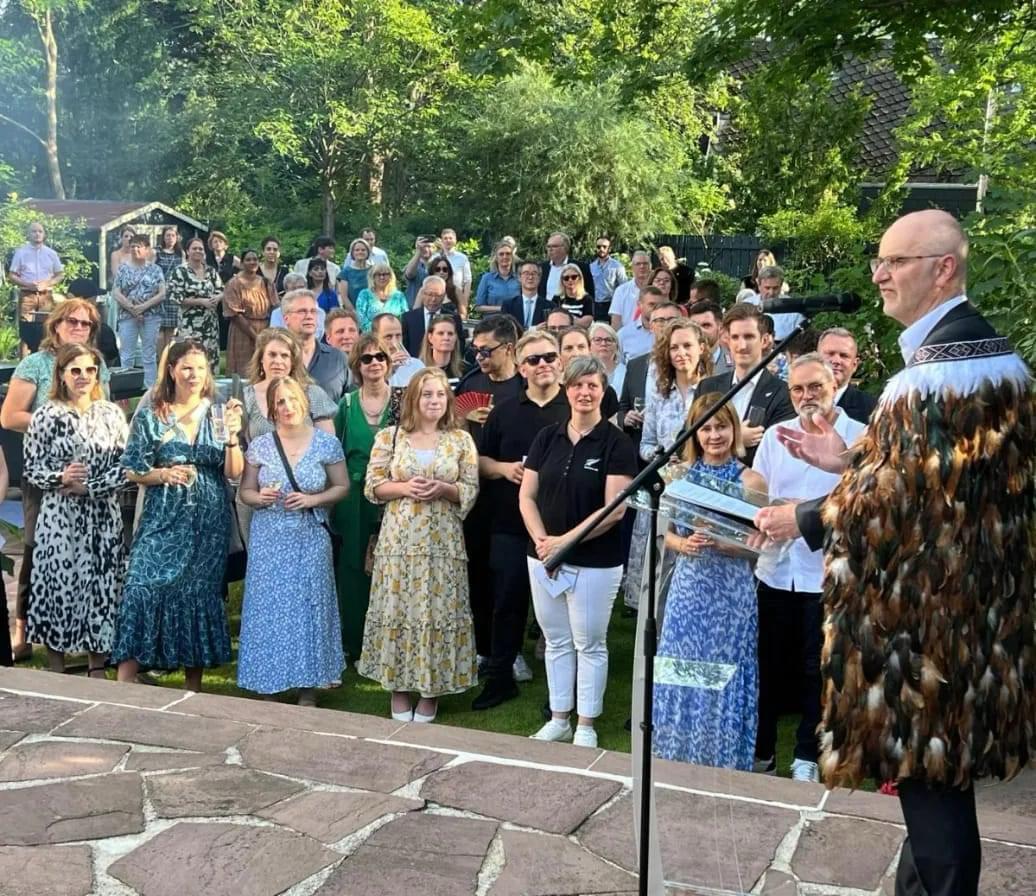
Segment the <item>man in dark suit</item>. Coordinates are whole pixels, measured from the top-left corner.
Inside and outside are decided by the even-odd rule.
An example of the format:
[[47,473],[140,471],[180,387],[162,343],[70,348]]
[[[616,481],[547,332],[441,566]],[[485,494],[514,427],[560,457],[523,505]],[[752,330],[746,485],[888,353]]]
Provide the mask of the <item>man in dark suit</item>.
[[819,337],[817,349],[829,364],[834,372],[837,384],[836,405],[844,410],[850,418],[866,424],[877,403],[876,398],[852,385],[851,380],[859,364],[858,347],[853,334],[845,328],[836,327],[825,330]]
[[446,282],[440,277],[432,275],[425,278],[416,298],[416,307],[401,316],[403,346],[415,358],[419,357],[429,321],[434,317],[441,314],[449,314],[455,319],[460,342],[460,349],[462,356],[465,349],[465,332],[461,319],[454,306],[445,302],[446,296]]
[[[976,896],[982,854],[973,781],[984,776],[1010,777],[1034,755],[1031,681],[1014,674],[1032,648],[1033,493],[1036,450],[1029,434],[1036,423],[1032,376],[1021,359],[966,298],[967,241],[958,223],[944,211],[926,210],[901,217],[884,234],[871,267],[886,314],[907,327],[898,339],[907,366],[886,385],[886,398],[869,421],[865,438],[852,453],[830,426],[799,436],[778,429],[778,437],[792,455],[843,477],[827,499],[766,508],[756,515],[757,528],[778,542],[801,535],[812,549],[824,546],[826,568],[825,605],[829,621],[823,657],[825,705],[821,729],[822,765],[829,786],[862,778],[875,768],[897,785],[908,836],[900,855],[895,896]],[[918,520],[934,520],[937,532],[918,526]]]
[[547,240],[546,247],[548,258],[540,266],[541,278],[538,287],[538,295],[542,298],[554,299],[553,297],[561,294],[561,285],[560,276],[562,268],[569,263],[577,265],[582,273],[584,288],[591,299],[595,297],[595,289],[592,274],[587,263],[569,258],[572,239],[562,232],[554,232]]
[[[764,368],[757,376],[754,382],[741,391],[731,400],[742,422],[742,435],[746,452],[745,463],[751,465],[755,452],[765,430],[774,424],[794,417],[795,413],[786,384]],[[723,317],[723,327],[727,334],[734,369],[703,380],[696,389],[696,396],[712,393],[726,393],[735,382],[740,381],[762,359],[764,323],[762,313],[758,307],[745,303],[740,303],[733,306]]]
[[519,267],[518,273],[521,292],[519,296],[504,301],[501,306],[501,313],[510,314],[524,331],[544,323],[548,313],[556,308],[555,304],[539,294],[538,290],[541,280],[540,265],[533,261],[525,261]]

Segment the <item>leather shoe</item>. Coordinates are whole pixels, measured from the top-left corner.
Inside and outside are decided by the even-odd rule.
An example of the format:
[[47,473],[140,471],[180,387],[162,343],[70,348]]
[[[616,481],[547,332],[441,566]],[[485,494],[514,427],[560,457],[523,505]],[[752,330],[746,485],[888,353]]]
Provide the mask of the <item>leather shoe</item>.
[[481,711],[495,707],[519,696],[519,690],[513,679],[502,680],[498,679],[489,679],[482,692],[472,701],[472,710]]

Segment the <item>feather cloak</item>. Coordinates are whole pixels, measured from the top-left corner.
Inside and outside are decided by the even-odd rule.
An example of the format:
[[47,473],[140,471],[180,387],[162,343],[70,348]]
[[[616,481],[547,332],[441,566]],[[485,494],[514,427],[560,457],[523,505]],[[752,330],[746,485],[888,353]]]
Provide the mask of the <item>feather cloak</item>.
[[883,780],[921,779],[942,786],[967,787],[972,779],[987,776],[1010,778],[1036,757],[1036,650],[1034,643],[1033,557],[1036,498],[1036,420],[1031,377],[1017,354],[956,359],[945,351],[936,364],[909,366],[890,382],[844,476],[823,507],[827,529],[821,742],[821,768],[827,785],[856,785],[868,775]]

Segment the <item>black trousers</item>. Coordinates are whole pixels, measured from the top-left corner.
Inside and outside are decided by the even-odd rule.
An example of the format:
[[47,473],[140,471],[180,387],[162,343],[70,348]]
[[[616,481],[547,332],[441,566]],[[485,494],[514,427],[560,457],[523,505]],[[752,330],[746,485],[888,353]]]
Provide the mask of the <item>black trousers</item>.
[[10,633],[10,623],[6,595],[0,596],[0,666],[13,666],[13,660]]
[[895,896],[977,896],[981,864],[981,848],[976,814],[974,788],[934,790],[921,781],[902,781],[897,785],[908,837],[904,844],[897,871]]
[[493,603],[489,675],[495,678],[508,679],[512,677],[512,667],[522,645],[531,595],[526,555],[527,535],[492,534],[489,558],[489,566],[492,579]]
[[822,636],[821,594],[780,590],[759,582],[757,588],[759,623],[759,681],[758,726],[755,751],[756,758],[767,759],[776,755],[778,717],[788,695],[782,692],[783,687],[791,687],[801,718],[797,731],[794,758],[816,762],[818,757],[818,739],[816,730],[820,720],[820,659]]

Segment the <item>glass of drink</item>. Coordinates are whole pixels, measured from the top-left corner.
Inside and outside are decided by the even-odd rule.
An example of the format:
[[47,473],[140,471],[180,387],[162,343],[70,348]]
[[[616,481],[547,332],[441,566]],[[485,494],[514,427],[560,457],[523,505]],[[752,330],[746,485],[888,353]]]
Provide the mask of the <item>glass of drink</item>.
[[195,506],[195,486],[198,474],[196,466],[187,466],[187,478],[185,484],[186,492],[185,505],[191,507]]
[[220,443],[225,442],[227,438],[224,416],[225,404],[213,402],[210,407],[210,415],[214,440]]

